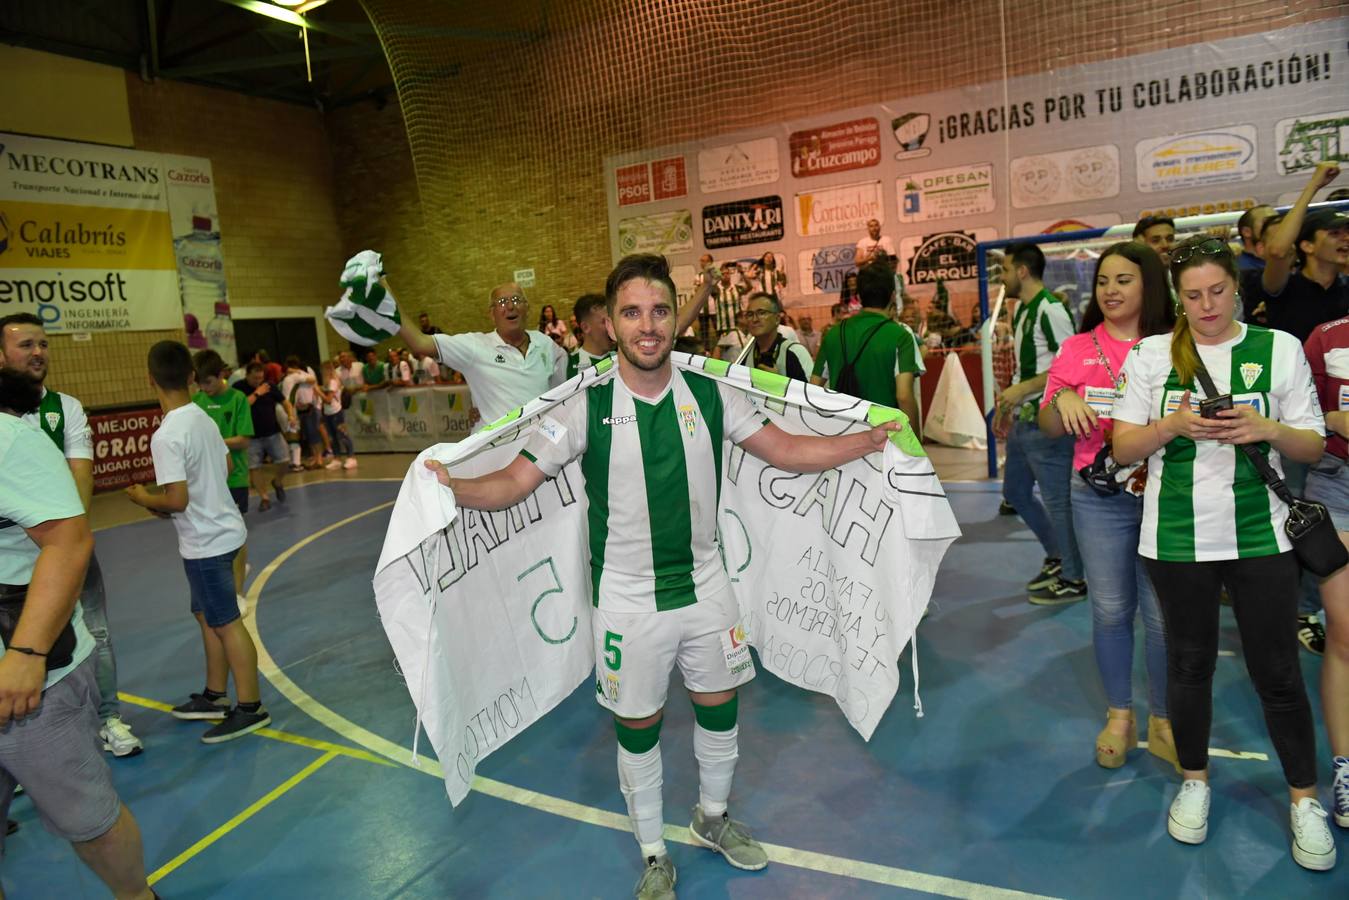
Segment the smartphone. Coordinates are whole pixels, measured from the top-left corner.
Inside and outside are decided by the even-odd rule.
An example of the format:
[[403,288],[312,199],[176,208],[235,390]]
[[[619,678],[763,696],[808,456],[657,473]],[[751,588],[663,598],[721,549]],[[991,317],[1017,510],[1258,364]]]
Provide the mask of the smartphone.
[[1210,399],[1201,400],[1199,410],[1201,417],[1208,419],[1214,419],[1219,418],[1218,413],[1221,410],[1228,410],[1233,408],[1233,401],[1230,393],[1218,396]]

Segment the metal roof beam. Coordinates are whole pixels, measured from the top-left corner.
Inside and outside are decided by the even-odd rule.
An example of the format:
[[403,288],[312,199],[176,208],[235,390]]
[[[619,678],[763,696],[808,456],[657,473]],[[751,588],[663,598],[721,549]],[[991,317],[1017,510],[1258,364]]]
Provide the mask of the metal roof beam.
[[[268,56],[228,60],[204,64],[181,66],[162,70],[160,74],[167,78],[199,78],[204,76],[227,73],[254,71],[298,65],[303,66],[305,62],[305,53],[300,52],[272,54]],[[383,49],[377,45],[358,45],[354,46],[313,47],[310,51],[311,61],[358,58],[370,56],[383,56]]]

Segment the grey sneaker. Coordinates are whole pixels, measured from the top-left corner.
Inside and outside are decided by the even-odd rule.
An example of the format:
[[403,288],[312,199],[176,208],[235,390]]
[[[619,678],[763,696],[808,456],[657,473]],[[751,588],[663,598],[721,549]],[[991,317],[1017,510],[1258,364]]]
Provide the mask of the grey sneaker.
[[254,712],[245,711],[236,705],[220,723],[205,732],[201,738],[202,742],[208,744],[220,743],[242,737],[270,724],[271,720],[267,711],[260,707]]
[[648,857],[645,870],[635,889],[635,897],[639,900],[675,900],[674,886],[677,879],[676,870],[668,855]]
[[752,838],[743,824],[730,819],[727,813],[705,818],[699,804],[693,808],[690,832],[696,843],[722,854],[729,864],[739,869],[753,871],[764,869],[768,863],[767,855],[760,844]]
[[1028,602],[1034,605],[1047,606],[1063,605],[1084,600],[1088,596],[1086,580],[1072,581],[1064,578],[1059,574],[1046,586],[1029,593]]
[[173,708],[170,713],[175,717],[182,720],[223,720],[230,711],[231,707],[228,697],[223,696],[214,700],[206,698],[203,694],[193,693],[187,702]]
[[1061,559],[1045,557],[1040,572],[1026,584],[1027,591],[1035,591],[1049,586],[1062,571]]

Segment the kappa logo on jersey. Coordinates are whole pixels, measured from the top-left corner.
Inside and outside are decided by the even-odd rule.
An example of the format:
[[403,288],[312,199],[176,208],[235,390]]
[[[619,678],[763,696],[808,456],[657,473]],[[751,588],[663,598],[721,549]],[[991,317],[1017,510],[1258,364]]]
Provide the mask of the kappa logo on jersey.
[[606,425],[613,426],[635,423],[637,420],[637,415],[622,415],[624,416],[606,417],[602,418],[602,423]]
[[1239,370],[1245,386],[1248,389],[1252,388],[1263,372],[1264,367],[1261,363],[1247,362],[1240,365]]
[[49,431],[50,430],[55,430],[61,420],[61,413],[55,412],[47,412],[45,416]]
[[497,353],[494,359],[495,363],[503,364],[507,361],[503,354]]
[[692,436],[695,434],[697,426],[697,413],[694,406],[691,404],[678,407],[679,418],[688,434]]

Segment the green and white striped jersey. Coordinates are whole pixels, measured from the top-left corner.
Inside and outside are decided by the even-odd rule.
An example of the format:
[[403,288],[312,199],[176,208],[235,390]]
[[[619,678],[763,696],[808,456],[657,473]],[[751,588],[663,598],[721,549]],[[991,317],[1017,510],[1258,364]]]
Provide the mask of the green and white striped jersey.
[[1012,379],[1013,384],[1028,380],[1048,371],[1061,343],[1074,333],[1072,319],[1066,307],[1047,290],[1042,288],[1030,301],[1020,303],[1013,316],[1013,342],[1016,358]]
[[613,355],[613,351],[602,355],[593,355],[580,346],[568,354],[566,373],[566,378],[569,379],[581,371],[608,357]]
[[631,393],[619,375],[587,389],[544,416],[521,452],[551,478],[578,456],[586,485],[593,603],[603,609],[622,612],[645,612],[678,609],[730,588],[716,533],[724,441],[741,442],[759,431],[768,421],[745,393],[715,380],[674,368],[670,384],[659,397],[651,401]]
[[[1288,507],[1270,491],[1246,455],[1237,446],[1177,437],[1149,458],[1139,553],[1147,558],[1179,562],[1223,560],[1271,555],[1292,549],[1283,529]],[[1220,345],[1199,345],[1200,356],[1219,392],[1232,392],[1234,404],[1251,404],[1263,415],[1293,427],[1325,433],[1322,413],[1303,348],[1292,334],[1243,324],[1239,336]],[[1170,361],[1171,337],[1170,333],[1143,338],[1128,355],[1122,373],[1127,383],[1113,410],[1113,419],[1143,426],[1176,410],[1186,389],[1196,410],[1204,393],[1196,384],[1182,385]],[[1281,475],[1280,455],[1263,443],[1258,446]]]

